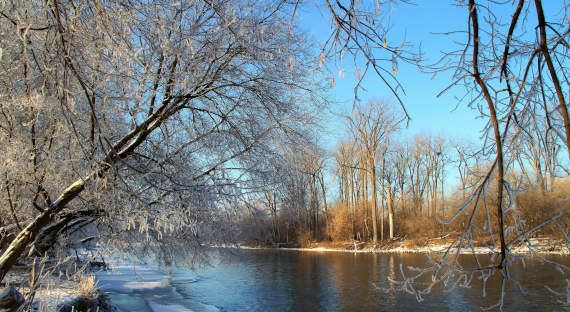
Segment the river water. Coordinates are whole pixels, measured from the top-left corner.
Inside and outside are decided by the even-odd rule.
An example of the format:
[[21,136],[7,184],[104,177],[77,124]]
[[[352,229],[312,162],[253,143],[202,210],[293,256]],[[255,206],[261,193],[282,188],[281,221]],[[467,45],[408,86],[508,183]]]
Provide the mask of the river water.
[[[427,264],[426,256],[422,254],[392,254],[267,250],[232,250],[210,251],[210,265],[193,269],[173,268],[169,274],[168,270],[151,265],[128,265],[118,266],[111,272],[98,274],[99,285],[123,311],[325,311],[479,311],[498,302],[501,284],[499,278],[490,279],[487,284],[486,297],[482,296],[480,280],[474,280],[470,288],[435,289],[419,303],[413,295],[400,292],[386,292],[381,288],[389,286],[387,278],[401,279],[400,265],[421,267]],[[526,294],[512,283],[507,284],[507,295],[504,302],[504,311],[570,311],[570,306],[562,303],[567,297],[557,296],[546,289],[545,283],[556,290],[566,289],[566,278],[551,265],[532,258],[526,260],[524,268],[519,262],[512,267],[512,277],[521,282]],[[569,256],[549,256],[547,259],[570,265]],[[460,261],[468,266],[473,256],[465,255]],[[419,282],[418,286],[426,285],[425,280]]]

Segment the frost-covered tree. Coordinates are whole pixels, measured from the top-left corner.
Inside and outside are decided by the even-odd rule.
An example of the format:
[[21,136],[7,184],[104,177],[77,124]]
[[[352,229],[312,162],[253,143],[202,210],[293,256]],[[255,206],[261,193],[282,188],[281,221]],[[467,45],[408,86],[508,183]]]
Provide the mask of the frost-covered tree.
[[71,233],[90,224],[97,224],[97,234],[118,245],[137,239],[152,247],[198,242],[203,233],[221,233],[207,230],[225,221],[239,202],[244,189],[255,185],[259,167],[276,142],[284,138],[293,139],[298,132],[293,130],[310,124],[311,116],[324,102],[313,74],[314,64],[312,49],[304,35],[291,21],[295,7],[287,2],[262,1],[248,2],[219,0],[209,1],[4,1],[0,6],[1,59],[0,90],[1,202],[4,250],[0,260],[0,280],[23,253],[44,254],[63,233]]

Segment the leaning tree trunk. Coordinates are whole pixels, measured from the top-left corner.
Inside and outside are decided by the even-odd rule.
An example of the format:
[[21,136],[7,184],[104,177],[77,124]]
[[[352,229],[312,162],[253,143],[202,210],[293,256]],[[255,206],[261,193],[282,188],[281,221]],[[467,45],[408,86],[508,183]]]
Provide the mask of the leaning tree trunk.
[[36,256],[40,257],[46,254],[55,245],[60,234],[67,232],[73,228],[78,229],[87,225],[94,221],[99,211],[96,209],[89,209],[87,210],[75,211],[62,215],[58,215],[58,220],[44,227],[38,234],[36,238],[31,245],[28,256]]
[[78,180],[70,186],[60,195],[58,199],[54,202],[20,232],[5,251],[0,258],[0,283],[7,273],[16,262],[29,244],[35,239],[37,235],[43,228],[49,224],[53,216],[62,209],[83,190],[87,181],[91,179],[88,176],[87,178]]
[[541,0],[535,0],[535,5],[537,13],[538,23],[539,21],[538,27],[540,31],[540,49],[545,59],[552,81],[556,94],[562,117],[566,135],[565,142],[567,149],[569,158],[570,160],[570,120],[566,102],[560,81],[557,76],[556,69],[552,60],[548,46],[548,40],[546,34],[546,29],[547,25],[544,14]]
[[45,226],[47,226],[55,215],[64,209],[67,204],[74,199],[84,190],[86,183],[94,178],[104,176],[105,172],[111,168],[116,162],[129,156],[157,127],[161,125],[164,120],[175,113],[176,109],[167,110],[168,106],[178,104],[182,100],[177,100],[173,101],[169,98],[164,100],[160,108],[154,112],[141,124],[122,137],[107,153],[101,167],[85,177],[78,179],[63,191],[59,197],[46,209],[25,227],[20,232],[0,257],[0,283],[7,273],[17,261],[23,252],[36,237]]

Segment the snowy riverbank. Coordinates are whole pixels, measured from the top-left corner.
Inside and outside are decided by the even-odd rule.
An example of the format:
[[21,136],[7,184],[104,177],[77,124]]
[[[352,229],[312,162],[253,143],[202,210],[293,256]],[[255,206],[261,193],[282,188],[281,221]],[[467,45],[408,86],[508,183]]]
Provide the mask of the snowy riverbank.
[[[457,252],[457,246],[450,247],[452,241],[437,238],[425,241],[421,246],[406,240],[394,241],[387,244],[376,244],[353,242],[344,242],[333,245],[329,243],[312,243],[310,247],[265,247],[242,245],[222,245],[210,246],[216,248],[258,249],[265,250],[269,250],[274,249],[296,251],[319,252],[338,252],[361,253],[443,253],[447,251],[453,252]],[[564,240],[548,238],[532,238],[527,242],[510,248],[510,251],[515,254],[532,254],[555,255],[570,255],[570,247]],[[484,246],[474,247],[467,247],[463,246],[460,251],[465,254],[489,254],[495,252],[499,250]]]
[[[85,277],[94,275],[96,283],[92,286],[96,294],[120,293],[119,297],[111,298],[110,304],[120,308],[112,311],[121,312],[120,306],[127,306],[129,311],[133,309],[140,312],[201,311],[211,312],[220,310],[216,307],[196,301],[186,300],[174,291],[176,286],[196,282],[199,278],[189,275],[172,274],[168,270],[133,260],[126,257],[116,258],[109,256],[104,258],[109,269],[95,272],[81,273]],[[59,276],[48,274],[42,277],[37,286],[32,305],[35,312],[50,312],[57,311],[63,304],[68,304],[82,295],[82,286],[76,277],[63,275]],[[29,270],[19,269],[11,272],[5,277],[4,282],[8,285],[13,286],[28,299],[29,289]],[[129,299],[134,296],[139,296],[138,303]],[[147,295],[144,299],[140,300],[141,293]]]

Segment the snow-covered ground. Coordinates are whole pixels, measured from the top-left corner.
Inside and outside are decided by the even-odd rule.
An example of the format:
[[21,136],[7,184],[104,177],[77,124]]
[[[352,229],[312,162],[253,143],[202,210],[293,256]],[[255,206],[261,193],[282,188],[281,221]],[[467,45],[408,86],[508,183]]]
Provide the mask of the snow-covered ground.
[[39,289],[36,293],[34,303],[38,311],[56,311],[56,307],[60,304],[64,302],[72,300],[78,296],[79,296],[79,292],[76,289],[76,283],[71,281],[64,281],[66,282],[48,283]]
[[[40,285],[35,294],[34,299],[34,305],[39,312],[55,311],[58,304],[71,300],[77,297],[79,293],[76,289],[77,283],[70,280],[62,279],[55,277],[51,277],[40,280]],[[25,271],[15,270],[8,273],[4,279],[3,282],[9,285],[15,286],[17,290],[25,296],[27,296],[29,292],[29,281],[30,273]]]
[[[429,240],[431,241],[424,246],[408,247],[406,241],[396,242],[389,246],[379,247],[367,247],[359,248],[355,244],[353,248],[349,243],[344,245],[352,248],[343,248],[320,246],[315,243],[313,247],[305,248],[279,248],[279,250],[304,251],[321,252],[339,252],[362,253],[429,253],[434,252],[439,253],[446,252],[450,246],[452,242],[446,241]],[[562,240],[545,238],[531,238],[528,242],[514,247],[509,248],[511,252],[517,254],[523,254],[532,253],[558,255],[570,255],[570,250],[569,245]],[[488,247],[468,247],[462,246],[461,252],[467,254],[477,253],[478,254],[487,254],[499,251]],[[218,248],[260,249],[277,249],[269,247],[253,247],[241,245],[225,245],[221,246],[211,246]],[[454,246],[449,252],[457,252],[457,246]]]

